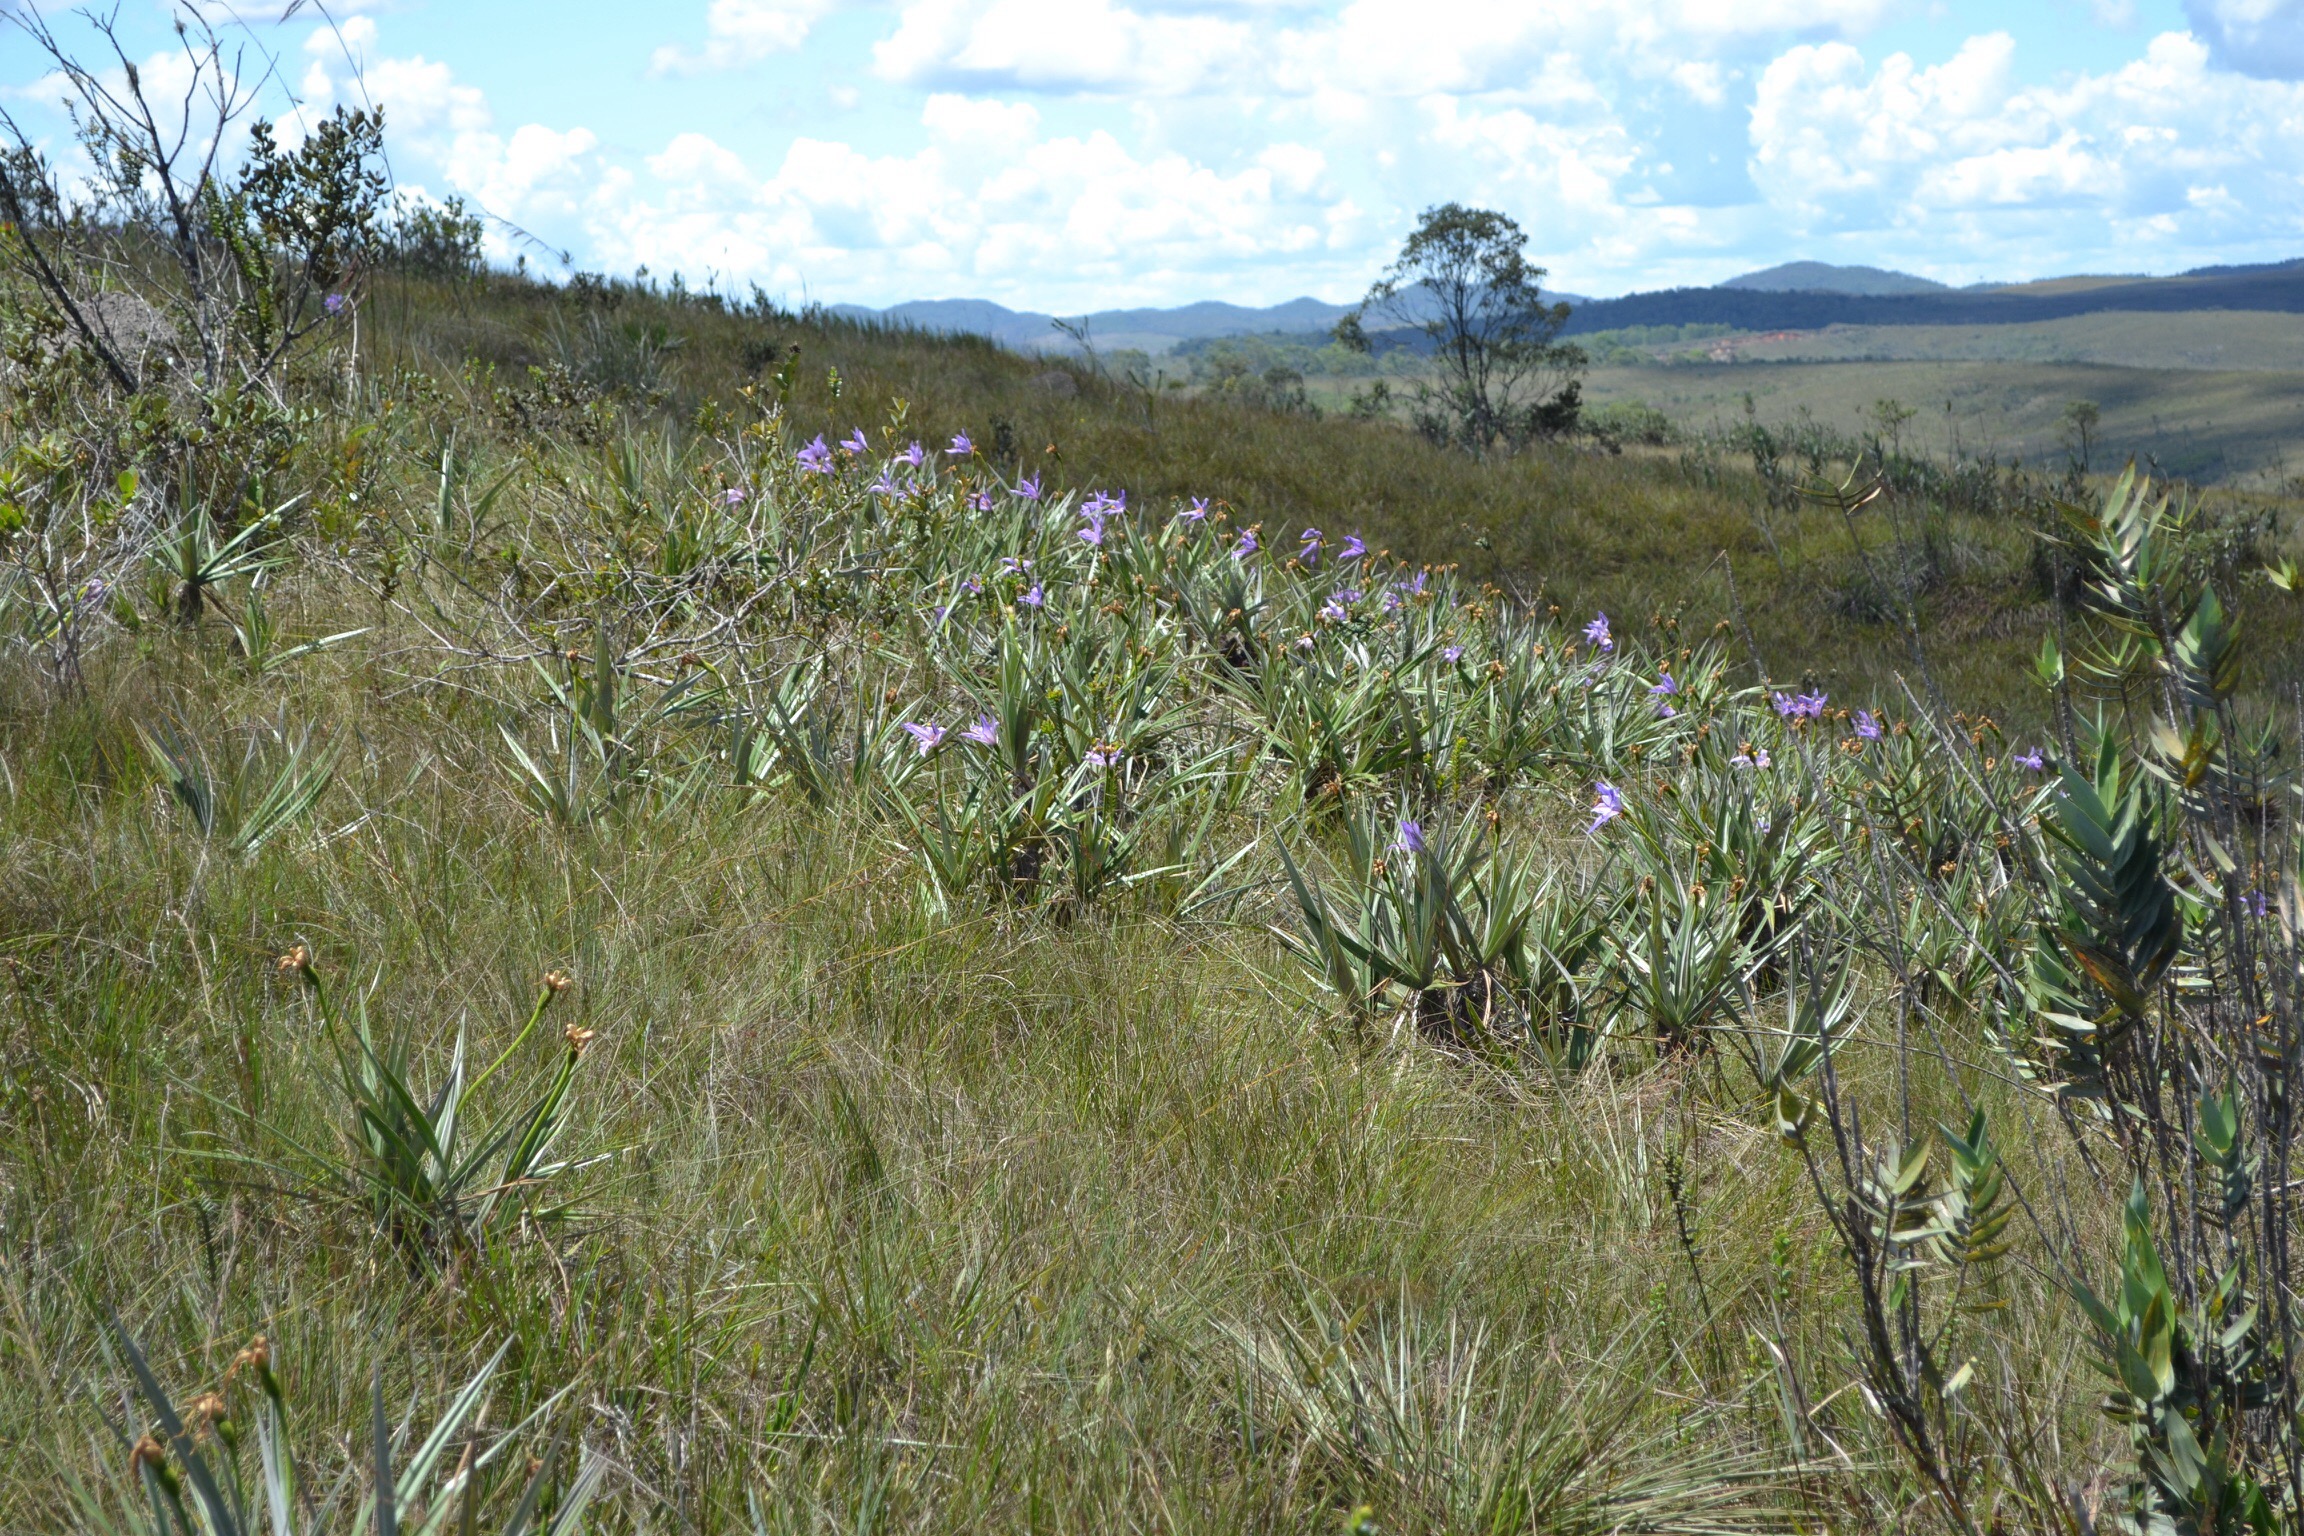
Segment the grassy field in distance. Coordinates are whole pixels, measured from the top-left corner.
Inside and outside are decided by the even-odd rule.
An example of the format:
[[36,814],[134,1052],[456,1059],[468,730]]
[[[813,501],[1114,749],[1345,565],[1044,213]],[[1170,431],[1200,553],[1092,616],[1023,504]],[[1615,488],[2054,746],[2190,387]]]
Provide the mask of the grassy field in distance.
[[1732,426],[1743,418],[1747,395],[1760,422],[1782,426],[1808,416],[1839,431],[1853,432],[1870,425],[1878,402],[1891,399],[1919,412],[1906,430],[1906,441],[1940,455],[1952,449],[2041,465],[2062,461],[2066,451],[2065,414],[2074,401],[2092,401],[2100,408],[2093,457],[2100,468],[2132,456],[2157,462],[2163,473],[2203,482],[2276,489],[2301,467],[2291,448],[2304,434],[2304,372],[2121,367],[2098,364],[1947,360],[1749,362],[1596,369],[1586,380],[1586,398],[1596,406],[1637,399],[1663,412],[1685,430]]

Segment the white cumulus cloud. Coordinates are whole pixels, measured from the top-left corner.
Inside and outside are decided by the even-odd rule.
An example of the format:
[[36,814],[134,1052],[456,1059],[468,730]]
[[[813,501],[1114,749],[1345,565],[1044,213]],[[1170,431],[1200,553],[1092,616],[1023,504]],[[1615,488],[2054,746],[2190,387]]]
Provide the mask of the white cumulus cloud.
[[2002,33],[1971,38],[1945,63],[1925,69],[1900,52],[1873,66],[1847,44],[1806,45],[1785,51],[1761,75],[1751,115],[1751,176],[1767,202],[1810,229],[1925,231],[1942,256],[2051,244],[2115,253],[2126,271],[2236,239],[2293,241],[2304,228],[2304,86],[2221,74],[2200,39],[2171,32],[2150,40],[2142,56],[2116,69],[2033,86],[2022,83],[2014,43]]
[[2224,67],[2255,76],[2278,79],[2304,79],[2304,0],[2186,0],[2184,10],[2194,32],[2207,43]]
[[736,68],[757,63],[773,55],[798,49],[805,43],[814,24],[830,12],[834,0],[712,0],[706,13],[707,41],[700,49],[689,50],[671,44],[658,48],[652,56],[652,68],[659,73],[689,73]]

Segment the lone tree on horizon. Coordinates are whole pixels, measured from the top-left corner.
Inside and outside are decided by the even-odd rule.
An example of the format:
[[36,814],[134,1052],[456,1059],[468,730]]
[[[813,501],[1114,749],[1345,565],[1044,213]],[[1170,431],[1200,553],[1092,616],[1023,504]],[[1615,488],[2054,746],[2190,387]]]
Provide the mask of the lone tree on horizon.
[[1475,452],[1565,433],[1576,426],[1581,408],[1579,376],[1587,360],[1581,348],[1558,339],[1571,311],[1566,303],[1545,303],[1541,285],[1547,270],[1525,260],[1526,234],[1508,215],[1451,202],[1426,209],[1398,256],[1336,330],[1339,342],[1358,351],[1373,349],[1367,326],[1373,317],[1384,330],[1418,330],[1431,343],[1437,379],[1418,383],[1412,416],[1419,430],[1437,442],[1457,442]]

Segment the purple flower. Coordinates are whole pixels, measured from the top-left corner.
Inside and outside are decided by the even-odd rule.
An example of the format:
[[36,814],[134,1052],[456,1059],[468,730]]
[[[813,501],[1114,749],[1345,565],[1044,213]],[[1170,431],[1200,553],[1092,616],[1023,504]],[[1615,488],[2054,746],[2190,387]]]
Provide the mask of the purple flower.
[[1596,799],[1592,809],[1594,818],[1587,830],[1587,835],[1592,835],[1609,822],[1624,814],[1626,807],[1621,791],[1605,780],[1596,782],[1594,788]]
[[851,434],[839,444],[840,448],[851,455],[860,455],[867,451],[868,445],[865,435],[860,427],[852,430]]
[[326,313],[332,316],[341,314],[346,306],[346,297],[339,293],[330,293],[324,298],[323,305]]
[[922,445],[917,441],[913,441],[903,453],[897,456],[898,460],[916,468],[921,467],[925,462],[926,455]]
[[984,589],[983,579],[979,576],[971,574],[962,583],[962,589],[971,596],[980,595]]
[[978,493],[971,501],[970,505],[979,512],[988,512],[994,509],[995,503],[993,495],[988,491]]
[[1599,612],[1595,619],[1584,627],[1583,633],[1601,652],[1612,652],[1614,646],[1608,618],[1604,612]]
[[915,739],[917,746],[917,755],[925,757],[939,745],[946,735],[945,728],[933,722],[923,723],[905,722],[901,728]]
[[1295,648],[1302,651],[1309,651],[1313,648],[1315,643],[1314,638],[1310,633],[1305,633],[1294,642]]
[[948,455],[958,457],[972,456],[975,452],[973,443],[964,431],[953,436],[947,450]]
[[1681,691],[1680,686],[1668,671],[1660,672],[1659,681],[1649,689],[1651,695],[1663,697],[1675,696]]
[[1441,652],[1442,659],[1447,662],[1452,663],[1459,661],[1464,653],[1465,646],[1458,644],[1452,644],[1443,648]]
[[1859,738],[1867,741],[1880,740],[1883,735],[1883,726],[1880,717],[1868,710],[1858,709],[1854,716],[1854,729]]
[[1670,719],[1676,717],[1678,711],[1670,704],[1660,699],[1655,705],[1657,718],[1662,719]]
[[1427,590],[1428,578],[1428,570],[1419,569],[1411,578],[1394,583],[1394,590],[1411,595],[1421,595]]
[[1310,566],[1316,565],[1323,546],[1323,537],[1319,529],[1307,527],[1300,535],[1300,557],[1305,565]]
[[1033,561],[1012,556],[1002,557],[1000,574],[1004,576],[1018,574],[1031,569]]
[[1013,493],[1021,499],[1030,502],[1038,502],[1043,494],[1041,479],[1036,476],[1021,478]]
[[998,741],[998,726],[989,714],[980,714],[974,723],[962,732],[963,739],[987,747],[996,745]]
[[1203,497],[1192,498],[1190,507],[1178,515],[1181,519],[1194,522],[1204,521],[1209,512],[1209,500]]
[[1357,561],[1365,556],[1366,552],[1365,546],[1360,536],[1356,534],[1348,535],[1337,556],[1340,561],[1347,562]]
[[818,434],[811,443],[799,450],[796,457],[799,468],[806,473],[828,474],[832,473],[831,452],[822,435]]
[[2035,748],[2026,752],[2013,755],[2010,760],[2016,765],[2036,773],[2044,770],[2045,763],[2041,749]]
[[940,626],[952,610],[949,605],[937,605],[931,609],[931,626]]
[[2248,914],[2260,918],[2267,915],[2269,903],[2266,893],[2260,889],[2250,891],[2241,897],[2241,905]]
[[1317,615],[1320,619],[1333,623],[1342,623],[1348,616],[1347,603],[1347,594],[1340,592],[1331,595],[1330,599],[1318,611]]
[[1426,845],[1420,822],[1404,818],[1398,825],[1398,834],[1391,846],[1392,851],[1413,854],[1425,853]]
[[1117,747],[1101,742],[1084,754],[1083,760],[1086,765],[1100,769],[1110,768],[1121,760],[1122,754]]
[[869,488],[870,492],[886,497],[894,498],[904,494],[904,488],[894,482],[889,471],[884,469],[876,480]]
[[1260,547],[1254,529],[1242,530],[1239,540],[1232,551],[1232,557],[1236,560],[1243,560],[1255,554]]
[[1798,701],[1792,696],[1777,690],[1771,696],[1773,706],[1780,717],[1790,718],[1799,713],[1801,707]]
[[1092,546],[1100,547],[1104,538],[1104,523],[1101,515],[1091,516],[1088,526],[1078,529],[1078,537],[1084,542]]
[[733,507],[741,505],[747,498],[747,492],[742,487],[730,487],[723,492],[721,499],[724,506]]
[[1798,713],[1809,719],[1821,719],[1828,699],[1827,695],[1820,690],[1814,693],[1800,696],[1793,700]]
[[1772,766],[1770,755],[1764,747],[1746,752],[1740,752],[1730,759],[1731,765],[1737,767],[1766,769]]
[[1045,600],[1041,583],[1035,582],[1030,589],[1018,598],[1018,603],[1036,610],[1043,607]]

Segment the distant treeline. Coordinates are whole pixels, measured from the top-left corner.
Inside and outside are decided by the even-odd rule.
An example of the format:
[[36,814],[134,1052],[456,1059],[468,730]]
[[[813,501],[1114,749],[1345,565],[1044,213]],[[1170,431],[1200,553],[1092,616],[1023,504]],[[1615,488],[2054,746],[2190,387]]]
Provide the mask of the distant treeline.
[[1639,293],[1577,304],[1565,329],[1567,335],[1619,330],[1637,326],[1724,325],[1740,331],[1811,330],[1833,325],[1911,325],[2006,324],[2057,319],[2097,311],[2235,310],[2304,312],[2304,260],[2273,266],[2171,278],[2141,279],[2065,291],[1987,290],[1875,296],[1806,291],[1776,292],[1713,287]]

